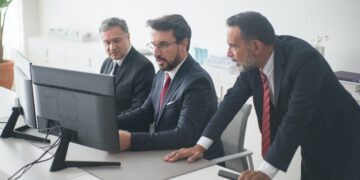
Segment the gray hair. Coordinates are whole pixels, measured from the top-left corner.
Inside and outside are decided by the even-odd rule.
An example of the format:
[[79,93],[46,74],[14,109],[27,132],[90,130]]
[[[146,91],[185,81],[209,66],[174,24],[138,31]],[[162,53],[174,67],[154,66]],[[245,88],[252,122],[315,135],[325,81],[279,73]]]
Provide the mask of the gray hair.
[[116,17],[113,17],[103,20],[100,26],[99,31],[100,33],[105,31],[109,29],[114,27],[118,27],[122,29],[125,33],[128,33],[128,27],[125,20],[124,20]]

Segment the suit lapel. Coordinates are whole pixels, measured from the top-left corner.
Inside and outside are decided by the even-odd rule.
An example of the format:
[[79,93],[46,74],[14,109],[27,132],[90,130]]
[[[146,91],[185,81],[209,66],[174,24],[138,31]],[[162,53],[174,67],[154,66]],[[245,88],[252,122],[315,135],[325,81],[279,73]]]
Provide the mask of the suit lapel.
[[120,67],[119,68],[118,72],[115,75],[115,84],[119,84],[118,83],[120,80],[124,75],[127,68],[130,64],[131,63],[131,59],[133,58],[135,51],[133,47],[132,46],[129,52],[124,59]]
[[283,78],[283,76],[285,69],[285,61],[282,55],[283,55],[283,53],[280,47],[280,45],[278,41],[276,41],[274,53],[274,80],[275,98],[274,96],[275,101],[274,103],[276,107],[278,101],[280,90]]
[[[163,103],[163,107],[160,109],[159,110],[159,112],[157,120],[155,126],[156,127],[160,120],[163,113],[164,113],[165,107],[166,105],[177,90],[180,86],[183,80],[187,73],[186,73],[189,67],[192,60],[189,55],[188,57],[179,69],[175,76],[173,80],[171,80],[171,83],[166,95]],[[163,83],[165,74],[163,71],[162,78],[162,82],[161,86]],[[157,93],[160,98],[160,92],[158,93]],[[161,87],[159,91],[161,91],[162,88]],[[158,106],[159,108],[159,103],[158,102]]]

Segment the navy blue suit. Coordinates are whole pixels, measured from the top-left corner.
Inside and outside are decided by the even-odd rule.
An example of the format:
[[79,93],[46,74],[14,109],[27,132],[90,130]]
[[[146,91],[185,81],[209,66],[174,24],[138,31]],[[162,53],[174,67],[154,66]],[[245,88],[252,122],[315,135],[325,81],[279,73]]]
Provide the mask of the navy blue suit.
[[[199,64],[189,55],[178,71],[171,83],[163,104],[163,108],[159,109],[160,94],[164,83],[165,75],[165,71],[160,71],[156,74],[150,95],[141,107],[133,111],[124,114],[120,119],[120,128],[126,129],[130,129],[152,123],[155,119],[155,133],[131,133],[131,150],[138,150],[176,149],[178,148],[189,147],[195,145],[206,125],[217,109],[217,98],[213,83],[207,72],[201,68]],[[205,158],[211,159],[223,155],[222,143],[218,137],[214,144],[205,155]]]

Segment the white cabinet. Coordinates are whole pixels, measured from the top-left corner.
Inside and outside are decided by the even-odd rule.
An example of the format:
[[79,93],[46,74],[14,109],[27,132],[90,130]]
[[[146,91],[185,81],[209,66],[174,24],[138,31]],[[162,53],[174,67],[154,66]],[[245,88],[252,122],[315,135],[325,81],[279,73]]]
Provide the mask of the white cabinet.
[[55,42],[43,40],[44,39],[29,39],[28,45],[29,49],[28,52],[28,56],[33,63],[38,65],[42,65],[46,66],[55,67],[65,68],[66,66],[66,50],[65,46],[63,46]]
[[67,69],[90,72],[99,73],[103,61],[107,56],[101,43],[97,42],[72,42],[60,40],[35,37],[31,37],[28,41],[28,46],[27,55],[34,64],[45,66]]
[[234,84],[239,74],[235,73],[231,73],[225,69],[216,68],[203,65],[202,67],[209,73],[214,83],[215,89],[218,97],[223,97],[226,93],[229,88],[233,87]]
[[82,71],[91,72],[95,73],[99,73],[102,63],[105,59],[106,57],[105,52],[103,52],[99,50],[94,50],[90,48],[86,48],[79,46],[74,46],[72,47],[67,49],[67,68]]

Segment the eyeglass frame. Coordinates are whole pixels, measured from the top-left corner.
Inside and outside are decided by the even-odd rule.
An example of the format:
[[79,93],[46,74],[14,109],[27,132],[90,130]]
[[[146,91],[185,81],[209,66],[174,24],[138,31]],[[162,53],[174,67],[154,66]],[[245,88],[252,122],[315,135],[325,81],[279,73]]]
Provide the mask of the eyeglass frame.
[[145,45],[150,49],[153,50],[155,49],[155,47],[162,51],[166,50],[167,48],[173,44],[178,44],[178,42],[176,41],[172,42],[162,41],[158,43],[150,42]]

